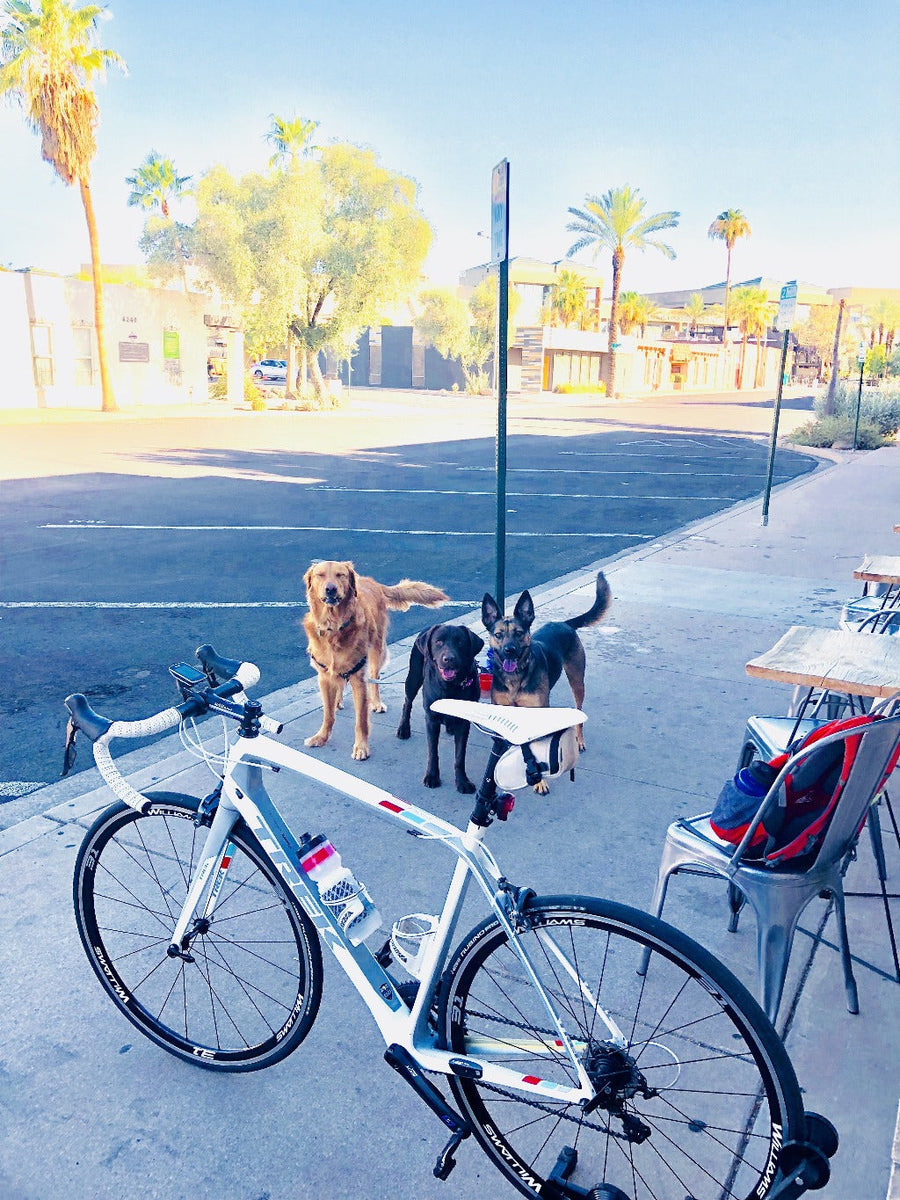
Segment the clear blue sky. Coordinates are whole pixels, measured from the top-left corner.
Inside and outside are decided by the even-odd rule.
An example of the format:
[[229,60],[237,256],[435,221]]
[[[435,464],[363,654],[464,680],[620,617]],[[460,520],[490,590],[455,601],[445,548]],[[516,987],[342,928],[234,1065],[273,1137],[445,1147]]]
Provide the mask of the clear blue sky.
[[[754,235],[735,249],[734,279],[766,275],[821,284],[900,287],[900,68],[900,4],[895,0],[778,0],[625,0],[453,0],[359,0],[236,2],[228,0],[111,0],[112,19],[102,25],[103,42],[127,60],[128,76],[112,71],[98,87],[102,114],[93,180],[103,258],[111,262],[137,262],[142,216],[126,206],[126,178],[152,148],[173,159],[180,173],[197,175],[217,161],[237,172],[264,167],[270,152],[263,138],[271,113],[318,119],[318,140],[346,140],[375,149],[384,164],[419,181],[421,207],[436,231],[427,269],[435,282],[453,283],[459,271],[487,258],[490,178],[493,165],[505,156],[511,163],[511,253],[553,260],[564,256],[573,239],[565,230],[568,207],[626,182],[640,189],[651,211],[680,210],[680,226],[668,236],[678,255],[673,263],[652,250],[627,258],[624,286],[641,291],[697,287],[724,278],[724,247],[707,239],[708,223],[725,207],[740,207],[750,220]],[[0,105],[0,263],[68,272],[89,258],[79,193],[59,183],[16,109]]]

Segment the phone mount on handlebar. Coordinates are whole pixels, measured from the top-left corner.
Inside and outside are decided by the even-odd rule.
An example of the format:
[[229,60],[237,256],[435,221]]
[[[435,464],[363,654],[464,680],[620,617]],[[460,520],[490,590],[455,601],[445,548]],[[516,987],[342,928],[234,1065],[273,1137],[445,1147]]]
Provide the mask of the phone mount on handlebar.
[[195,667],[184,662],[180,662],[169,667],[169,672],[177,684],[184,700],[189,699],[195,687],[200,686],[209,686],[209,681],[206,674]]

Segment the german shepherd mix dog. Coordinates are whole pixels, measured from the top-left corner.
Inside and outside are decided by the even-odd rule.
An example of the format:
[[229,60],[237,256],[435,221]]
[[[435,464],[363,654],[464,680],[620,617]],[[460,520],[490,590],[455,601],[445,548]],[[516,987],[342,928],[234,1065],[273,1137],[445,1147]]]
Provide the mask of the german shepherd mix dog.
[[434,608],[449,599],[444,592],[426,583],[404,579],[392,586],[383,585],[372,578],[357,574],[352,563],[347,561],[323,561],[310,566],[304,577],[309,612],[302,622],[307,635],[310,660],[317,671],[323,707],[322,725],[317,733],[304,741],[307,747],[320,747],[328,741],[342,697],[345,683],[349,682],[353,695],[356,722],[352,758],[362,760],[369,758],[369,711],[386,712],[377,682],[387,657],[388,609],[407,611],[414,603]]
[[[492,672],[491,703],[527,707],[547,707],[549,702],[550,691],[564,670],[577,708],[582,708],[585,692],[585,650],[576,630],[599,623],[607,612],[611,602],[611,592],[604,573],[597,574],[595,602],[587,612],[562,622],[548,622],[532,635],[531,630],[535,617],[533,602],[527,589],[518,599],[512,617],[505,617],[492,596],[485,594],[482,604],[482,620],[489,634]],[[578,749],[584,751],[583,725],[576,728]],[[540,792],[547,792],[548,785],[542,781],[534,789]]]
[[439,735],[442,723],[454,738],[455,746],[454,764],[456,790],[465,795],[477,790],[466,774],[465,762],[470,723],[463,719],[439,715],[431,711],[432,701],[444,698],[478,701],[480,697],[480,682],[475,656],[484,647],[484,641],[468,628],[457,625],[443,624],[430,627],[419,635],[410,653],[409,669],[405,685],[405,698],[397,735],[403,741],[410,738],[410,714],[415,698],[421,688],[426,722],[427,758],[423,782],[426,787],[437,788],[441,783],[438,752]]

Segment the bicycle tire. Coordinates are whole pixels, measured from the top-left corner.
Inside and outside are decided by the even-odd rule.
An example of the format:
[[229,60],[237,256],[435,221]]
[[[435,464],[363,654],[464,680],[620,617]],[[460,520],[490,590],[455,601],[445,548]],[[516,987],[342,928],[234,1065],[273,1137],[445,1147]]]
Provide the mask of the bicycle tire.
[[211,1070],[238,1072],[262,1069],[288,1056],[306,1036],[317,1014],[322,990],[322,953],[315,929],[242,821],[231,832],[232,858],[211,921],[190,943],[190,961],[166,954],[170,938],[209,827],[195,822],[199,800],[181,793],[150,793],[151,806],[145,815],[118,801],[99,815],[84,838],[76,860],[73,887],[76,920],[81,941],[95,974],[119,1010],[153,1042],[183,1059]]
[[[778,1176],[781,1145],[804,1133],[803,1105],[794,1071],[778,1035],[748,991],[719,961],[686,935],[650,915],[610,901],[573,895],[535,898],[526,908],[521,936],[529,956],[597,1090],[609,1089],[591,1113],[576,1105],[505,1089],[470,1078],[450,1077],[450,1087],[489,1159],[521,1193],[565,1199],[585,1196],[602,1184],[618,1188],[632,1200],[764,1200]],[[447,1047],[458,1054],[477,1053],[524,1075],[577,1087],[578,1079],[570,1061],[563,1058],[546,1009],[496,918],[489,918],[466,936],[449,964],[442,983],[438,1019]],[[625,1037],[625,1049],[616,1047],[596,1011],[602,1005]],[[546,940],[552,931],[553,944],[565,954],[590,996],[565,973]],[[637,969],[644,948],[651,949],[648,973],[639,977]]]

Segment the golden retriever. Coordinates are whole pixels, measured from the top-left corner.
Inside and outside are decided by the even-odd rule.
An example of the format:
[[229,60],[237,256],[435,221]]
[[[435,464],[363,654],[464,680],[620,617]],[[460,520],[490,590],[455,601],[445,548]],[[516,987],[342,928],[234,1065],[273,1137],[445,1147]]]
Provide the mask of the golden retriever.
[[308,641],[308,653],[318,675],[323,708],[322,724],[318,732],[304,741],[307,747],[320,747],[328,741],[342,697],[345,683],[349,682],[353,695],[356,722],[352,757],[359,761],[369,758],[369,711],[386,712],[377,682],[387,655],[388,608],[405,612],[414,604],[436,608],[449,598],[444,592],[426,583],[404,579],[392,586],[383,585],[372,578],[357,574],[352,562],[328,560],[312,564],[304,576],[309,612],[303,621]]

